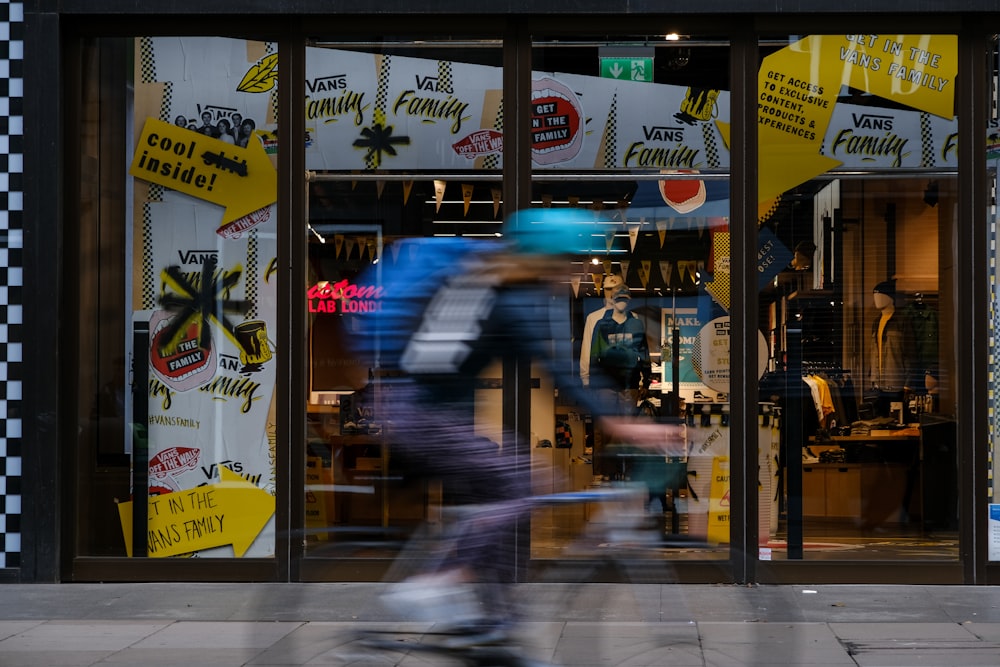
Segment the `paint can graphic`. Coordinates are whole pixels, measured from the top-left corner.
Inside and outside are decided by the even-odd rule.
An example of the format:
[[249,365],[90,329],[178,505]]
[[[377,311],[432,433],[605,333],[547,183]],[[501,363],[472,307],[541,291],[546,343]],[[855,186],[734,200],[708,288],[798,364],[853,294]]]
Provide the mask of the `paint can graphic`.
[[710,121],[716,113],[716,105],[719,94],[719,90],[688,87],[684,99],[680,105],[680,111],[673,117],[690,125],[694,125],[696,121]]
[[249,320],[239,324],[235,328],[235,335],[241,349],[240,360],[243,366],[240,372],[244,373],[255,372],[261,370],[261,365],[272,359],[272,354],[268,342],[265,322],[261,320]]

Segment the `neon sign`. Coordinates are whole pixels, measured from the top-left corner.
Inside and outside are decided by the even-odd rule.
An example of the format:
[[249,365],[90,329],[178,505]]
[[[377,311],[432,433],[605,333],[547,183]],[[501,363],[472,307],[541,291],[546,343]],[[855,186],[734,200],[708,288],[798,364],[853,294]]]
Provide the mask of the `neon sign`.
[[333,283],[326,281],[320,281],[306,291],[310,313],[359,313],[374,312],[380,310],[384,288],[379,286],[361,285],[355,285],[346,279]]

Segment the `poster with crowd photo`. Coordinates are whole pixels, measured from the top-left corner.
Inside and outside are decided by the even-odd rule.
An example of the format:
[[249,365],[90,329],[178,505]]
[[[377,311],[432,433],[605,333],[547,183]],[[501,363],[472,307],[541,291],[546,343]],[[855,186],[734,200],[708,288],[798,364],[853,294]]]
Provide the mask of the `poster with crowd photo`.
[[[145,38],[137,40],[134,149],[130,169],[136,193],[132,232],[132,279],[129,287],[136,318],[149,322],[149,347],[129,352],[149,361],[148,460],[133,463],[148,466],[149,494],[148,556],[263,557],[274,555],[275,427],[276,207],[276,174],[261,139],[274,130],[274,45],[221,38]],[[131,548],[131,502],[118,505],[126,545]]]

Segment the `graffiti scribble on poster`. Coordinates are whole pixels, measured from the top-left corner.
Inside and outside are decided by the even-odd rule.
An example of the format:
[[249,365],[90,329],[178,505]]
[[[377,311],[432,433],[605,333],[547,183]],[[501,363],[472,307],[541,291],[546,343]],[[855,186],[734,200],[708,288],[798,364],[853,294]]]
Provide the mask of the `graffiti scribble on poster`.
[[160,303],[163,308],[174,314],[174,322],[167,335],[166,346],[174,345],[189,323],[194,322],[199,326],[201,346],[207,348],[211,347],[211,323],[220,328],[236,343],[234,327],[226,316],[226,312],[245,314],[249,308],[249,302],[227,299],[228,295],[241,279],[242,271],[238,269],[216,272],[217,258],[210,256],[205,259],[199,281],[197,274],[192,274],[193,280],[177,266],[171,266],[164,269],[163,279],[166,286],[174,290],[161,295]]
[[367,149],[364,160],[377,168],[382,164],[383,154],[395,157],[398,153],[393,145],[410,145],[410,138],[406,136],[393,136],[393,126],[386,126],[376,121],[370,128],[361,129],[362,138],[356,139],[352,145],[356,148]]
[[[236,345],[240,345],[234,325],[227,316],[227,312],[243,315],[249,310],[250,302],[231,300],[228,296],[241,279],[242,271],[238,269],[216,272],[217,260],[213,255],[205,259],[201,274],[186,274],[177,266],[167,267],[163,273],[163,282],[168,291],[161,296],[160,305],[169,315],[166,321],[160,320],[154,333],[151,355],[154,367],[162,375],[165,382],[181,390],[177,383],[186,380],[210,367],[210,360],[213,352],[212,327],[217,327]],[[200,378],[200,385],[211,376]],[[187,382],[182,388],[191,388]]]

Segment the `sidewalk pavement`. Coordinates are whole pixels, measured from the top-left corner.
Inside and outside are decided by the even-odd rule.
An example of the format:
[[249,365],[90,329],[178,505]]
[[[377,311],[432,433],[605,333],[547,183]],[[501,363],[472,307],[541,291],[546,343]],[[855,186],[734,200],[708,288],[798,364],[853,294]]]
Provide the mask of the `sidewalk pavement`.
[[[524,623],[526,653],[544,663],[577,667],[596,665],[722,667],[806,665],[815,667],[962,666],[997,667],[1000,663],[1000,587],[852,585],[768,586],[651,584],[522,584],[514,589],[529,611]],[[0,667],[120,665],[154,667],[333,665],[441,665],[450,663],[428,652],[373,652],[360,646],[351,633],[362,628],[426,631],[431,625],[398,617],[377,605],[380,584],[347,583],[179,583],[83,584],[0,584]]]

